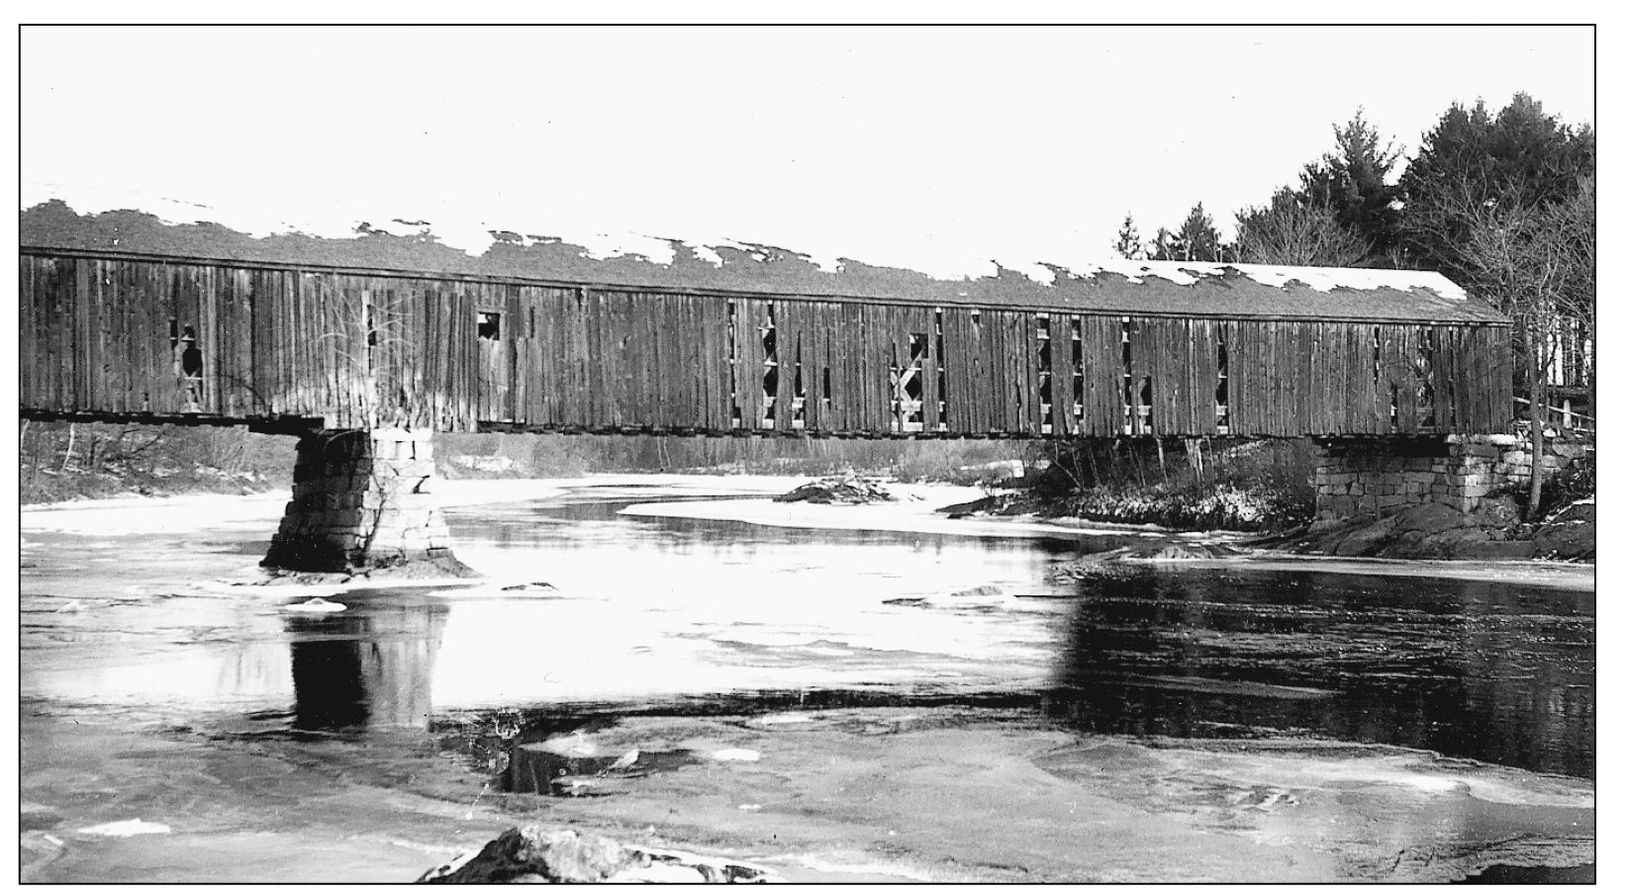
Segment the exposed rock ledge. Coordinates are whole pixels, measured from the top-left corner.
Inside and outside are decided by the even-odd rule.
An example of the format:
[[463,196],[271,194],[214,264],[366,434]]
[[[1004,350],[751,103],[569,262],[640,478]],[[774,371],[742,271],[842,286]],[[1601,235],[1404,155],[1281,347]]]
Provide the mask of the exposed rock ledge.
[[1294,546],[1294,550],[1352,557],[1417,558],[1453,558],[1519,560],[1548,557],[1563,560],[1593,560],[1595,552],[1596,535],[1592,502],[1575,503],[1539,524],[1521,524],[1511,499],[1489,501],[1474,511],[1466,513],[1439,503],[1422,504],[1384,517],[1367,515],[1347,520],[1314,524]]

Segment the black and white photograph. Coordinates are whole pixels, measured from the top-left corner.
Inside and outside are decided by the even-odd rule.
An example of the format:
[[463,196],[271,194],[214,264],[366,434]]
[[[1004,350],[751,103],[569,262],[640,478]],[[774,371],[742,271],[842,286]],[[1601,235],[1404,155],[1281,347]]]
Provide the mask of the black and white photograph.
[[271,884],[589,882],[856,884],[1597,884],[1597,360],[1599,24],[676,25],[56,24],[42,8],[18,39],[17,423],[17,880],[32,884]]

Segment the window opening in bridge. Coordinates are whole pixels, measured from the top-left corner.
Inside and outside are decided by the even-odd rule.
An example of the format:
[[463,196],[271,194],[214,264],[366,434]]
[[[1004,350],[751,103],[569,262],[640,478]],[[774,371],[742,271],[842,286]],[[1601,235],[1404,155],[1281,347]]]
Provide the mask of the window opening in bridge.
[[1217,378],[1215,394],[1216,432],[1222,434],[1228,434],[1230,430],[1228,379],[1229,352],[1223,328],[1217,334],[1216,360]]
[[500,339],[500,314],[495,312],[481,311],[477,313],[477,335],[480,340],[491,341],[496,341]]
[[1141,380],[1137,410],[1139,421],[1139,433],[1148,434],[1152,433],[1153,418],[1151,413],[1152,391],[1152,380],[1150,376],[1144,376]]
[[1374,387],[1378,384],[1381,378],[1381,341],[1379,328],[1373,327],[1372,332],[1371,352],[1372,360],[1371,364],[1372,370],[1372,376]]
[[1437,344],[1434,329],[1425,327],[1418,330],[1418,350],[1419,354],[1416,366],[1418,381],[1418,414],[1420,426],[1430,428],[1436,426],[1435,393],[1433,383],[1433,365]]
[[892,386],[892,404],[894,415],[891,427],[894,432],[919,432],[924,430],[923,365],[927,353],[928,337],[925,333],[909,333],[908,338],[908,357],[905,364],[900,366],[894,358],[889,370]]
[[727,301],[727,321],[726,328],[728,345],[727,362],[729,373],[730,429],[738,429],[742,427],[742,414],[738,399],[736,321],[736,309],[734,301]]
[[805,407],[806,400],[803,377],[803,367],[800,342],[795,349],[794,373],[793,380],[792,428],[798,430],[805,429],[806,424]]
[[772,429],[775,425],[779,365],[777,353],[777,343],[776,328],[773,308],[771,304],[767,308],[767,324],[759,328],[764,354],[762,385],[764,395],[762,416],[758,421],[758,427],[762,429]]
[[[1455,375],[1447,375],[1443,383],[1446,412],[1449,425],[1454,429],[1458,426],[1457,391],[1455,385]],[[1457,349],[1460,343],[1455,333],[1448,333],[1446,352],[1448,357],[1460,355]]]
[[1122,407],[1122,426],[1124,434],[1133,434],[1136,418],[1134,410],[1135,391],[1131,368],[1130,317],[1121,317],[1121,369],[1120,392]]
[[1072,410],[1075,420],[1082,420],[1083,414],[1084,393],[1083,348],[1080,316],[1073,316],[1070,320],[1070,353],[1072,365],[1072,379],[1071,383],[1073,398]]
[[534,339],[537,335],[536,324],[536,307],[527,307],[528,324],[527,327],[527,337]]
[[827,363],[823,369],[822,382],[822,402],[826,407],[831,403],[832,395],[832,380],[831,369]]
[[171,326],[175,373],[177,377],[183,412],[202,412],[201,400],[203,389],[203,353],[198,345],[193,325],[179,325],[179,335],[176,337],[177,325],[173,319]]
[[1045,314],[1037,314],[1035,318],[1038,361],[1038,385],[1041,434],[1050,434],[1054,432],[1053,404],[1054,406],[1051,332],[1049,315]]
[[946,356],[944,346],[943,323],[943,311],[939,308],[934,310],[934,321],[936,344],[937,410],[937,430],[942,431],[948,430],[948,418],[946,376],[946,371],[943,364]]

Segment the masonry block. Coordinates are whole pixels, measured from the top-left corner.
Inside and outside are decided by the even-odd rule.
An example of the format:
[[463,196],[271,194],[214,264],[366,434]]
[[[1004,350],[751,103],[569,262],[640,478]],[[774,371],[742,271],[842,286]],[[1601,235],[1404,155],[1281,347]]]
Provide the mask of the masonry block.
[[310,571],[349,571],[419,560],[452,560],[450,533],[427,490],[434,473],[429,432],[380,429],[371,431],[326,430],[301,437],[296,449],[293,492],[264,564],[276,568]]
[[[1464,511],[1477,505],[1496,489],[1529,480],[1530,454],[1518,448],[1521,439],[1515,435],[1474,436],[1453,435],[1436,444],[1394,440],[1333,441],[1323,445],[1317,476],[1317,516],[1324,518],[1349,517],[1355,509],[1389,512],[1436,501]],[[1542,463],[1552,470],[1571,460],[1572,449],[1552,450]],[[1354,484],[1341,495],[1338,484],[1347,480]]]

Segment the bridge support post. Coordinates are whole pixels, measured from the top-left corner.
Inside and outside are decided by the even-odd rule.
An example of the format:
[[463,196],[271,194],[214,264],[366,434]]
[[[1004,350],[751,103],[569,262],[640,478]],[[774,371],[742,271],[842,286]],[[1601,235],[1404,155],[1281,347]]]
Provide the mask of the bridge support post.
[[450,535],[439,509],[429,491],[435,472],[429,431],[383,429],[328,429],[302,435],[297,446],[292,496],[263,565],[271,568],[315,572],[350,572],[432,561],[450,573],[465,575],[470,571],[452,556]]

